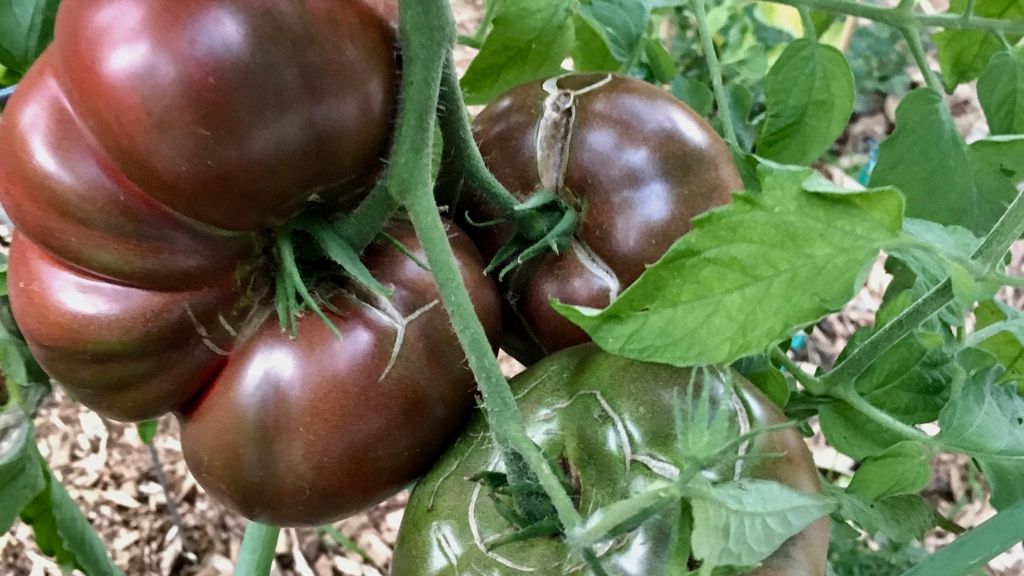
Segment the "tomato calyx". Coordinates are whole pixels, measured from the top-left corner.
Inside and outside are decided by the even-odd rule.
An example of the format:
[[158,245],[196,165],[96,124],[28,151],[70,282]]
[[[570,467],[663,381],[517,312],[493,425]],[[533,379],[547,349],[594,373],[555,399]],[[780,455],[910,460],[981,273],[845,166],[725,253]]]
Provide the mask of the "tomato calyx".
[[543,90],[547,94],[534,143],[536,151],[536,168],[542,186],[516,207],[516,234],[495,255],[486,269],[489,273],[500,269],[498,276],[501,280],[510,272],[528,261],[550,252],[560,254],[573,244],[580,213],[584,208],[582,199],[566,186],[565,182],[569,159],[569,154],[577,113],[577,97],[601,88],[612,80],[612,75],[564,75],[548,79],[543,84]]
[[572,245],[579,218],[578,212],[564,203],[555,193],[549,190],[539,190],[516,208],[517,213],[525,213],[543,223],[540,235],[526,226],[517,226],[517,233],[499,249],[485,269],[486,274],[498,270],[498,279],[503,279],[509,273],[528,261],[550,252],[559,254]]
[[[510,544],[537,539],[554,538],[565,539],[567,535],[562,527],[556,511],[540,482],[527,470],[525,474],[515,474],[490,469],[479,471],[467,480],[477,484],[484,490],[496,513],[509,524],[509,530],[495,535],[482,543],[489,552]],[[561,453],[552,463],[552,470],[562,473],[560,480],[578,509],[581,494],[578,473],[573,469],[570,460]],[[515,463],[520,459],[518,454],[505,452],[505,461],[513,460],[511,468],[519,470]]]
[[[337,328],[328,318],[322,306],[327,300],[319,297],[315,286],[319,280],[341,273],[355,282],[359,292],[366,292],[369,302],[386,301],[394,291],[377,280],[362,261],[360,255],[361,250],[355,247],[336,223],[315,209],[299,215],[274,232],[273,254],[277,267],[275,282],[275,303],[282,329],[296,333],[298,316],[304,309],[308,309],[321,319],[336,336],[342,337]],[[322,266],[325,260],[329,262],[328,266]],[[337,282],[331,281],[331,285],[336,286]]]

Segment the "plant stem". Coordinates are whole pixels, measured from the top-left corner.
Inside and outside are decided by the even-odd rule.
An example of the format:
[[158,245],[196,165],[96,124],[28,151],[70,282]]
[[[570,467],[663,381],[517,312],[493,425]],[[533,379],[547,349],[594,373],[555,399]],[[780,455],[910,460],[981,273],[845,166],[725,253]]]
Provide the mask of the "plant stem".
[[943,93],[942,86],[937,76],[930,66],[927,60],[926,54],[920,39],[920,30],[915,26],[903,26],[898,28],[908,45],[912,56],[921,72],[925,81],[929,88],[940,94]]
[[264,525],[251,521],[247,526],[239,554],[239,559],[236,566],[235,574],[239,576],[263,576],[269,573],[274,558],[279,532],[278,528]]
[[972,260],[980,264],[982,274],[988,274],[999,265],[1011,245],[1024,234],[1024,192],[1021,192],[1010,205],[993,228],[972,255]]
[[882,354],[913,331],[939,311],[953,301],[954,296],[951,280],[946,279],[901,313],[874,333],[844,361],[823,377],[825,392],[830,395],[835,395],[836,391],[852,387],[854,380]]
[[387,222],[399,206],[398,201],[394,199],[385,185],[377,185],[369,194],[354,210],[338,220],[336,224],[338,230],[352,248],[358,253],[362,252],[379,234]]
[[717,55],[713,39],[708,26],[705,0],[691,0],[697,23],[699,35],[701,39],[702,47],[711,78],[720,117],[725,135],[725,139],[733,149],[740,150],[739,145],[733,121],[727,93],[724,88],[720,64]]
[[388,184],[393,196],[402,200],[408,211],[449,315],[484,399],[483,406],[497,444],[520,454],[548,494],[565,530],[571,530],[579,523],[580,517],[559,479],[537,447],[526,434],[515,400],[498,364],[463,281],[433,196],[431,177],[431,146],[443,69],[454,38],[454,21],[447,0],[400,0],[400,30],[404,61],[402,99]]
[[798,9],[800,15],[803,28],[804,38],[817,42],[817,32],[815,28],[811,13],[809,9],[805,7],[802,7]]
[[[917,328],[925,321],[954,300],[952,281],[947,278],[871,336],[843,362],[823,378],[827,394],[835,396],[837,390],[852,386],[853,381],[882,354]],[[1024,233],[1024,192],[1020,192],[1016,198],[973,254],[971,260],[983,275],[990,273],[1000,262],[1012,243]]]
[[990,560],[1019,542],[1024,538],[1024,500],[1005,509],[980,525],[966,532],[955,541],[934,553],[916,566],[905,572],[901,576],[928,576],[954,573],[947,568],[954,568],[956,574],[966,574],[985,565]]
[[917,441],[927,445],[937,445],[936,441],[916,427],[906,424],[873,405],[856,391],[851,385],[834,391],[833,395],[837,398],[842,400],[858,411],[867,416],[888,430],[897,434],[909,440]]
[[855,16],[901,28],[911,26],[927,28],[966,29],[997,31],[1013,35],[1024,34],[1024,21],[977,17],[967,14],[944,13],[940,14],[922,14],[895,8],[890,8],[848,0],[761,0],[769,2]]
[[787,369],[801,385],[812,394],[817,395],[823,394],[825,390],[824,384],[817,378],[807,373],[798,365],[783,351],[777,347],[773,346],[771,352],[771,358]]
[[487,168],[473,137],[467,118],[467,113],[453,57],[450,53],[445,59],[444,73],[441,84],[439,114],[439,123],[443,138],[444,150],[444,158],[477,189],[486,196],[501,212],[509,220],[515,220],[515,209],[519,204],[519,200],[507,190]]

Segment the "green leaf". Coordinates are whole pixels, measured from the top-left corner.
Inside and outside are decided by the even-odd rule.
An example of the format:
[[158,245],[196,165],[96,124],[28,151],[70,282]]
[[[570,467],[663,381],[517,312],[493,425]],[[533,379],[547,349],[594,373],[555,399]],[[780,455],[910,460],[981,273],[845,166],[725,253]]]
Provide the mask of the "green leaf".
[[44,469],[47,486],[22,513],[22,519],[33,528],[39,548],[46,554],[54,558],[64,568],[78,568],[87,574],[124,575],[113,563],[107,554],[102,542],[91,525],[58,481],[48,469]]
[[990,560],[1024,539],[1024,502],[1019,502],[967,532],[929,556],[925,560],[906,572],[901,576],[961,576],[982,567]]
[[766,356],[759,355],[743,358],[733,364],[733,368],[737,370],[771,400],[778,407],[784,409],[788,403],[792,391],[788,380],[781,370],[772,364]]
[[977,323],[975,332],[968,337],[967,344],[982,349],[990,354],[1014,377],[1020,379],[1024,374],[1024,315],[1002,303],[993,300],[980,304],[975,311]]
[[634,530],[647,520],[660,514],[673,505],[679,506],[682,496],[679,488],[675,483],[659,482],[624,500],[617,501],[592,513],[581,526],[577,527],[569,536],[574,545],[581,547],[590,547],[618,537]]
[[57,10],[60,0],[0,0],[0,64],[7,68],[23,74],[49,44],[52,39]]
[[961,315],[972,307],[974,302],[989,298],[999,290],[1000,286],[993,283],[980,282],[975,279],[971,271],[967,269],[973,252],[982,241],[967,229],[952,225],[946,226],[925,220],[907,218],[904,222],[904,230],[909,236],[934,246],[939,251],[922,249],[917,247],[894,249],[891,253],[910,268],[920,278],[927,278],[930,285],[935,285],[945,280],[947,276],[952,279],[954,291],[957,301],[957,313]]
[[[41,368],[32,356],[27,346],[19,336],[11,333],[3,321],[0,321],[0,378],[4,379],[8,388],[16,388],[23,402],[23,409],[31,413],[39,403],[50,392],[49,377]],[[0,314],[9,313],[9,310],[0,310]],[[7,305],[6,299],[0,304]]]
[[[916,424],[933,421],[949,397],[950,388],[957,373],[952,350],[943,345],[942,339],[926,338],[922,333],[916,333],[900,341],[885,353],[856,379],[855,386],[859,393],[870,402],[905,423]],[[866,332],[861,341],[872,332]]]
[[930,458],[930,451],[920,443],[905,441],[894,445],[879,455],[865,460],[857,470],[847,489],[848,493],[870,501],[876,501],[886,497],[918,493],[926,487],[931,477]]
[[671,89],[673,95],[691,108],[699,115],[705,118],[709,116],[713,108],[714,100],[714,96],[712,90],[704,84],[699,81],[678,74],[672,82]]
[[[957,131],[949,112],[940,95],[929,89],[922,88],[909,93],[897,107],[895,132],[879,146],[879,160],[871,179],[871,186],[895,186],[905,194],[907,202],[907,216],[925,219],[944,224],[960,225],[978,234],[986,234],[1003,212],[1013,197],[1005,190],[976,185],[966,145]],[[942,158],[942,162],[936,162],[935,158]]]
[[764,79],[768,71],[768,64],[767,55],[765,47],[757,44],[753,44],[748,46],[741,50],[737,50],[722,61],[723,66],[727,66],[733,68],[738,75],[743,78],[748,80],[757,81]]
[[971,161],[979,168],[990,171],[994,171],[1005,177],[1008,185],[1012,186],[1024,179],[1024,135],[1000,135],[978,140],[970,146]]
[[[751,91],[743,85],[738,83],[733,83],[726,87],[729,109],[740,148],[744,151],[751,151],[756,135],[756,130],[750,119],[754,102],[754,97]],[[725,134],[722,126],[720,117],[715,117],[712,124],[720,134]],[[721,117],[722,111],[718,111]]]
[[785,541],[834,508],[834,501],[819,495],[799,492],[776,482],[749,479],[717,485],[695,482],[688,488],[693,512],[693,524],[692,543],[694,555],[699,559],[717,566],[727,565],[750,566],[758,564],[781,546]]
[[642,0],[590,0],[590,2],[581,6],[578,15],[592,23],[593,27],[606,42],[609,52],[620,64],[627,65],[633,62],[641,47],[650,16],[650,10]]
[[790,44],[772,67],[766,79],[766,96],[767,116],[758,141],[757,154],[778,162],[792,164],[808,164],[823,154],[846,127],[853,111],[854,97],[854,80],[849,66],[843,54],[835,48],[806,39],[798,39]]
[[575,69],[580,72],[615,72],[622,66],[612,55],[605,40],[591,22],[577,15],[574,18],[575,42],[571,53]]
[[[982,72],[994,54],[1004,48],[998,38],[989,32],[981,30],[946,30],[933,35],[933,39],[938,49],[938,58],[946,87],[950,91],[958,85],[976,79]],[[975,0],[972,13],[976,16],[1007,20],[1024,20],[1024,4],[1018,0]],[[949,13],[963,13],[968,0],[953,0],[950,4]],[[1013,36],[1008,39],[1014,44],[1020,36]]]
[[0,533],[7,532],[24,509],[46,486],[46,481],[41,471],[41,463],[37,452],[33,444],[33,430],[31,422],[19,407],[12,406],[0,413]]
[[903,495],[886,497],[876,501],[871,501],[842,490],[826,487],[826,493],[839,501],[839,514],[844,518],[852,521],[870,534],[881,533],[887,538],[896,542],[906,542],[923,537],[924,533],[935,525],[935,512],[919,495]]
[[648,37],[645,41],[645,54],[646,60],[657,81],[662,84],[666,84],[671,83],[676,76],[676,63],[663,44],[659,39]]
[[878,251],[900,235],[903,200],[896,190],[884,189],[855,192],[836,192],[813,182],[804,187],[812,171],[761,168],[762,191],[737,193],[732,204],[707,213],[693,220],[693,230],[679,240],[605,311],[555,304],[557,310],[586,331],[605,350],[631,358],[683,366],[730,362],[760,352],[802,327],[843,306],[856,293]]
[[842,453],[854,458],[865,458],[879,454],[901,441],[903,437],[889,430],[845,403],[838,402],[821,407],[819,411],[819,418],[822,431],[829,444]]
[[572,49],[574,36],[573,15],[573,0],[519,0],[499,4],[493,23],[493,28],[461,81],[467,104],[484,104],[514,86],[561,72],[561,63]]
[[992,134],[1024,134],[1024,62],[1017,53],[1000,52],[992,57],[977,83],[978,98],[987,119]]
[[1006,508],[1024,496],[1024,488],[1019,481],[1024,475],[1024,399],[1017,392],[1016,388],[998,382],[1004,373],[1000,368],[972,374],[954,394],[939,416],[941,430],[936,438],[950,448],[972,456],[978,462],[990,483],[992,505],[998,509]]
[[998,510],[1005,509],[1018,502],[1024,501],[1024,484],[1021,480],[1024,476],[1024,463],[1018,460],[1002,459],[979,459],[978,463],[991,491],[991,505]]
[[965,453],[978,458],[1004,458],[1024,461],[1024,398],[1020,397],[1013,388],[997,383],[1002,373],[1000,369],[976,374],[962,384],[941,412],[939,418],[941,431],[937,438]]

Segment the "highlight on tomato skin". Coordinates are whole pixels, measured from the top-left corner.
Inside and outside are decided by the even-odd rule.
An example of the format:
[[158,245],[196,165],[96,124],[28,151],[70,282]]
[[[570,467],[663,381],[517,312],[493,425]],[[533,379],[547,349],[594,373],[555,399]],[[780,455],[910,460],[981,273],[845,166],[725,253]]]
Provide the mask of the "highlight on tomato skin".
[[[551,297],[570,304],[602,309],[638,278],[645,268],[659,259],[669,246],[690,229],[690,220],[709,209],[726,204],[742,185],[728,146],[700,116],[660,88],[638,80],[607,74],[572,74],[529,83],[506,92],[487,107],[473,122],[474,136],[488,167],[508,190],[523,200],[539,190],[551,190],[569,207],[579,211],[579,222],[570,247],[560,254],[548,253],[510,271],[502,285],[508,304],[503,346],[521,361],[529,364],[556,350],[589,341],[587,334],[550,308]],[[489,260],[514,233],[511,224],[466,227]],[[473,222],[491,222],[500,216],[481,194],[469,189],[454,208],[456,214],[467,214]]]
[[[550,460],[557,461],[566,472],[577,508],[585,515],[666,479],[677,441],[673,410],[674,397],[694,382],[696,396],[703,386],[713,386],[713,399],[726,389],[721,378],[708,376],[691,380],[691,369],[635,361],[611,355],[588,343],[554,353],[511,380],[528,434]],[[404,514],[392,566],[392,576],[442,576],[468,565],[485,574],[531,573],[582,576],[591,573],[560,536],[545,536],[489,548],[484,544],[511,532],[514,526],[497,509],[484,485],[470,479],[481,472],[502,472],[501,453],[490,437],[485,416],[479,410],[464,434],[415,487]],[[795,429],[781,429],[755,436],[746,452],[773,456],[743,460],[742,477],[774,480],[803,492],[821,492],[818,473],[803,439]],[[672,551],[670,515],[655,516],[613,544],[595,549],[604,567],[615,576],[647,576],[664,573]],[[829,518],[817,520],[788,541],[753,572],[753,576],[824,576],[829,542]],[[773,403],[737,372],[729,374],[739,401],[732,416],[754,428],[784,423],[787,419]],[[730,478],[735,472],[735,461],[720,472]]]
[[153,197],[179,213],[218,228],[247,232],[278,223],[294,213],[314,192],[354,180],[377,165],[386,152],[397,95],[396,33],[382,2],[319,0],[286,3],[273,0],[198,0],[166,3],[143,0],[71,0],[60,6],[54,40],[57,77],[70,104],[124,175]]
[[208,287],[182,291],[158,291],[113,283],[74,268],[52,256],[20,234],[15,234],[10,253],[8,287],[13,315],[36,360],[50,376],[62,384],[73,398],[114,420],[139,421],[158,417],[194,396],[222,366],[233,344],[232,323],[237,327],[245,311],[239,308],[239,287],[233,275],[223,276]]
[[[387,232],[414,254],[414,259],[389,244],[378,243],[366,251],[365,262],[375,277],[395,291],[391,299],[371,298],[352,285],[343,286],[327,299],[324,309],[342,338],[311,313],[300,318],[297,338],[281,332],[276,316],[268,314],[239,345],[215,380],[179,414],[183,451],[190,469],[202,486],[227,505],[252,520],[282,526],[323,524],[356,513],[396,493],[426,472],[461,431],[475,402],[475,384],[457,337],[450,324],[431,273],[420,266],[425,257],[409,224],[390,225]],[[475,247],[461,231],[450,225],[451,242],[478,315],[493,344],[497,340],[501,319],[500,299]]]

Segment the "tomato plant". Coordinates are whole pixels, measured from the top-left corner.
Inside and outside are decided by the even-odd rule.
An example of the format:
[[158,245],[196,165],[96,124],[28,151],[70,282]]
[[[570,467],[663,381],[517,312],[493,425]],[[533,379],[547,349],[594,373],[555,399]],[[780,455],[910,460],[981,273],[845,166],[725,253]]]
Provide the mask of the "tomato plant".
[[[906,571],[906,576],[969,574],[1023,537],[1022,312],[1007,304],[1006,290],[1024,286],[1006,265],[1010,245],[1024,234],[1022,64],[1024,22],[1001,0],[954,1],[944,13],[919,9],[915,0],[870,4],[846,0],[487,0],[478,33],[458,37],[445,0],[183,1],[0,0],[0,103],[15,93],[0,122],[0,197],[15,227],[1,285],[0,363],[7,381],[0,421],[0,530],[21,519],[34,527],[40,549],[67,570],[116,574],[100,540],[32,442],[35,415],[53,376],[80,400],[111,418],[138,419],[175,411],[189,465],[209,491],[253,519],[239,554],[237,573],[268,574],[280,525],[329,521],[363,508],[427,472],[412,499],[394,565],[396,573],[425,573],[456,562],[508,574],[509,563],[598,575],[642,571],[667,574],[822,573],[826,524],[835,544],[830,571],[847,576],[840,559],[921,540],[936,527],[958,535],[952,544]],[[890,279],[873,324],[856,329],[836,361],[809,370],[795,362],[800,338],[852,301],[881,253]],[[922,497],[938,453],[959,454],[976,465],[995,516],[973,527]],[[843,154],[853,113],[885,115],[864,92],[899,104],[862,159]],[[943,94],[975,80],[981,124],[968,145]],[[857,464],[816,478],[797,432],[810,433]],[[506,349],[536,366],[509,387],[495,356],[494,339],[501,331]],[[468,416],[475,382],[479,409],[470,432],[427,473]],[[511,312],[499,328],[501,299],[483,270],[488,260]],[[464,72],[455,66],[455,41],[478,51]],[[465,226],[482,255],[442,215]],[[488,105],[471,123],[466,105]]]
[[[683,461],[699,469],[703,448],[688,427],[714,427],[724,441],[716,450],[747,430],[784,423],[785,417],[762,393],[736,373],[694,370],[627,360],[603,352],[588,343],[549,356],[509,383],[518,395],[528,434],[563,471],[580,510],[599,510],[639,492],[679,480]],[[499,447],[490,441],[485,418],[479,413],[464,435],[417,486],[404,517],[393,568],[394,576],[446,575],[464,565],[485,573],[545,571],[554,574],[585,574],[589,572],[563,541],[550,536],[503,543],[514,530],[502,493],[515,493],[505,475]],[[703,502],[696,503],[693,511],[668,498],[645,511],[653,518],[632,533],[616,534],[596,548],[603,565],[616,574],[644,575],[660,573],[671,563],[682,569],[690,562],[690,532],[703,529],[693,521],[701,516]],[[749,459],[719,461],[704,470],[684,469],[695,487],[706,482],[696,476],[733,481],[747,478],[776,480],[794,490],[811,493],[820,491],[817,472],[798,431],[783,428],[730,448],[733,456],[748,455]],[[823,519],[792,538],[754,574],[822,575],[828,541],[827,520]],[[782,488],[769,496],[779,505],[793,495]],[[764,486],[738,483],[752,494]],[[674,407],[683,414],[679,435]]]

